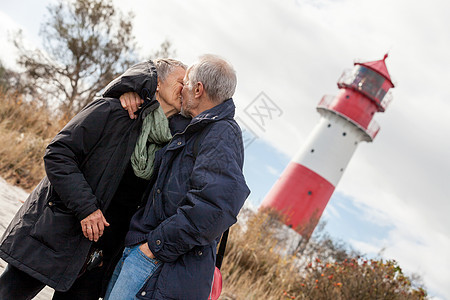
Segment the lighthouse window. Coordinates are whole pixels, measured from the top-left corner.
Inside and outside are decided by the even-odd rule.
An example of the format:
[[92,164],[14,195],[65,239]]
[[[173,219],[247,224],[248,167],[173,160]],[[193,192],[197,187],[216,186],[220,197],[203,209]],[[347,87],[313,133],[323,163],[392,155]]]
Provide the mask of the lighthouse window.
[[379,89],[377,94],[376,97],[378,99],[381,101],[384,97],[386,94],[388,92],[383,89]]
[[387,92],[381,88],[386,79],[378,73],[372,70],[361,65],[357,65],[354,69],[352,74],[353,78],[351,85],[354,88],[363,92],[367,95],[373,99],[377,99],[381,101],[381,100]]
[[330,128],[331,126],[331,124],[327,124],[329,125],[326,127]]
[[312,191],[308,191],[308,195],[312,195]]
[[343,132],[342,135],[345,136],[346,136],[346,132]]
[[312,153],[316,150],[313,149],[311,149],[311,153]]

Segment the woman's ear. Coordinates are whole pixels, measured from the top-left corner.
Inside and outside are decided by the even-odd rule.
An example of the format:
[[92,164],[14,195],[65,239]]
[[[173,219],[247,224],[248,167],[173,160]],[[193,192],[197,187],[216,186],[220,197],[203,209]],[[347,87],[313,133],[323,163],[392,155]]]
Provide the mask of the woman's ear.
[[160,80],[158,78],[157,82],[157,85],[156,92],[159,92],[160,88]]

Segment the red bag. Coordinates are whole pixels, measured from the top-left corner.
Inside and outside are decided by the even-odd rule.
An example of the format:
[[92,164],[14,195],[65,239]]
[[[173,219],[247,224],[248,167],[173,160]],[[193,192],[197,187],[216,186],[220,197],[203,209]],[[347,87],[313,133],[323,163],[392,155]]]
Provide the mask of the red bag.
[[222,276],[220,270],[225,253],[226,247],[229,232],[228,228],[223,234],[220,241],[218,253],[217,252],[215,271],[214,271],[212,287],[211,292],[208,298],[208,300],[217,300],[219,297],[221,293],[222,287]]
[[212,288],[211,292],[208,298],[208,300],[217,300],[219,297],[221,293],[222,287],[222,276],[220,271],[216,266],[215,268],[214,275],[213,279]]

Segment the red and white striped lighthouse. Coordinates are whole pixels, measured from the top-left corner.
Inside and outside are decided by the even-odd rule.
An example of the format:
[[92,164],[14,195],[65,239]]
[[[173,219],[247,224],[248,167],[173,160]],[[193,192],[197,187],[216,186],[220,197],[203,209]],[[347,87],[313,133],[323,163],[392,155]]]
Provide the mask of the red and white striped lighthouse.
[[384,112],[392,98],[389,89],[394,87],[385,64],[386,54],[382,60],[370,62],[355,62],[353,70],[345,70],[337,84],[340,90],[337,96],[324,96],[316,107],[322,117],[302,148],[289,164],[263,201],[262,207],[274,209],[284,215],[286,224],[298,231],[304,238],[309,238],[318,222],[333,192],[358,145],[361,141],[372,142],[379,130],[379,126],[372,118],[376,112]]

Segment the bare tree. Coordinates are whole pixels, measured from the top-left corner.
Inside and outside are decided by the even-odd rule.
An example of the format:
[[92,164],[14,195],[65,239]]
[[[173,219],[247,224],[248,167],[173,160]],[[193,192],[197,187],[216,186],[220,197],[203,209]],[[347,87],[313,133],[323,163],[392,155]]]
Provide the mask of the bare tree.
[[8,70],[4,67],[1,61],[0,62],[0,92],[6,92],[9,88],[9,84],[10,86],[7,75]]
[[18,64],[23,67],[28,78],[36,88],[41,97],[48,100],[57,100],[61,110],[69,116],[74,114],[91,101],[94,95],[116,76],[135,61],[133,50],[135,46],[135,39],[132,33],[132,22],[133,16],[130,12],[125,16],[114,7],[111,0],[73,0],[67,1],[59,0],[59,2],[48,7],[49,16],[46,22],[42,24],[40,35],[42,36],[44,51],[37,49],[30,51],[23,44],[20,32],[16,36],[14,43],[20,53]]
[[33,93],[25,83],[20,73],[5,67],[0,60],[0,93],[9,94],[13,93],[17,93],[22,94],[26,89],[29,94],[33,94]]

